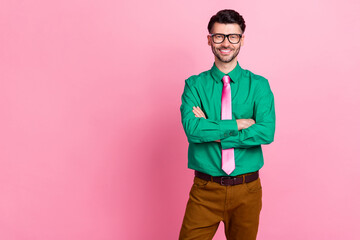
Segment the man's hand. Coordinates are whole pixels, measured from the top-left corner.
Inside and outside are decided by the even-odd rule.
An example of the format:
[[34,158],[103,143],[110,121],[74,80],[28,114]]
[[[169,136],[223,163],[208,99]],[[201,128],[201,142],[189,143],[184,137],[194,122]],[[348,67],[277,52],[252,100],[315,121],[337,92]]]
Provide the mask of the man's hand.
[[196,108],[194,105],[193,110],[193,111],[195,115],[195,117],[201,118],[202,117],[206,119],[206,117],[202,110],[197,106]]
[[[200,118],[202,117],[206,119],[206,117],[204,113],[198,106],[196,108],[194,105],[193,109],[193,113],[196,115],[194,116]],[[215,142],[220,142],[220,140],[215,140]]]
[[252,119],[236,119],[237,124],[238,128],[239,131],[243,129],[245,129],[249,127],[254,124],[255,124],[255,121]]
[[[193,111],[195,115],[195,117],[199,117],[200,118],[202,117],[206,119],[206,117],[202,110],[197,106],[196,108],[194,105],[193,110]],[[215,140],[215,142],[220,142],[220,140]]]

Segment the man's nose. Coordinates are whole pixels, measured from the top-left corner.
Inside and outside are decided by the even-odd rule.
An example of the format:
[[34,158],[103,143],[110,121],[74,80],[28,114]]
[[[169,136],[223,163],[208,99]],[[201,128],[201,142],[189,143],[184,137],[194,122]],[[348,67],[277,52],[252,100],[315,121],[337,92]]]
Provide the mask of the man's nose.
[[222,43],[223,46],[230,46],[231,43],[229,41],[227,37],[225,37],[224,41]]

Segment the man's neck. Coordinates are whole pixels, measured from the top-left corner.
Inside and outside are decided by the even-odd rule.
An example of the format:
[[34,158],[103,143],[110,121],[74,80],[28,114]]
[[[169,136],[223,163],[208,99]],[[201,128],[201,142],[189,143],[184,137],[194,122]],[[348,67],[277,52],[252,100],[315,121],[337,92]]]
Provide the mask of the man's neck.
[[230,72],[236,67],[237,63],[237,59],[236,58],[232,59],[234,60],[228,63],[226,63],[219,61],[215,56],[215,64],[218,69],[222,72],[226,74],[228,74]]

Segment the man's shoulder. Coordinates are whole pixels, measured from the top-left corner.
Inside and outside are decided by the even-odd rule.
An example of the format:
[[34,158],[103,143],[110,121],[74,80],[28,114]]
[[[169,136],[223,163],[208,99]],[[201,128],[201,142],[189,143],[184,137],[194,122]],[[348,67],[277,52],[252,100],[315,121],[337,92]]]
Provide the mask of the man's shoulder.
[[205,70],[207,71],[204,71],[198,74],[192,75],[185,80],[187,84],[191,85],[195,85],[201,83],[201,82],[206,80],[207,78],[211,77],[210,72],[210,70]]
[[244,70],[244,75],[245,73],[246,78],[248,78],[252,85],[253,84],[255,87],[256,91],[260,94],[262,94],[270,91],[271,92],[270,84],[268,80],[268,79],[261,75],[255,73],[249,70]]
[[249,80],[257,82],[261,84],[266,84],[268,83],[268,79],[261,75],[255,73],[249,70],[245,69],[243,69],[244,75],[245,77],[249,78]]

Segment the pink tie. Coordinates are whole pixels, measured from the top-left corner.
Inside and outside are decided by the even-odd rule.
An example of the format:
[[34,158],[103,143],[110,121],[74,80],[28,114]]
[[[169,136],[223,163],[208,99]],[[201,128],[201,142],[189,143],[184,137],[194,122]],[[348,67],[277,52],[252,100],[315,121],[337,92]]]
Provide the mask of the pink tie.
[[[221,119],[223,120],[232,119],[232,111],[231,94],[230,81],[230,77],[226,75],[222,78],[223,83],[224,83],[222,92],[221,107]],[[231,149],[222,149],[222,169],[229,175],[232,173],[235,168],[234,148],[229,148]]]

